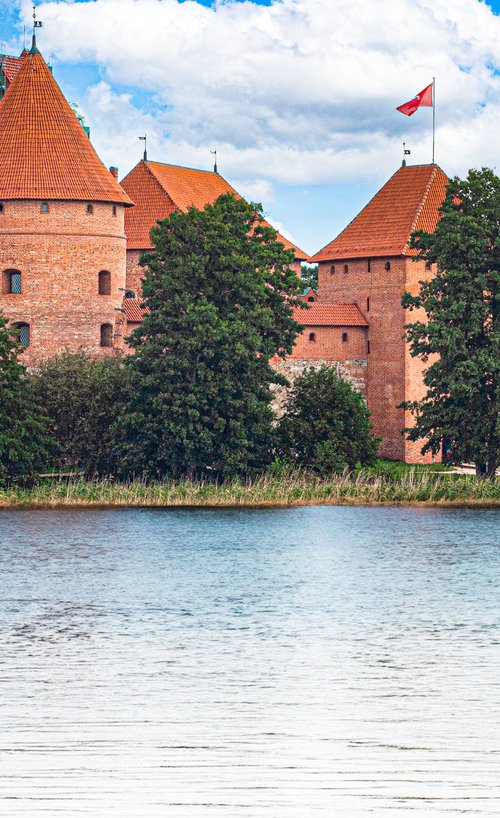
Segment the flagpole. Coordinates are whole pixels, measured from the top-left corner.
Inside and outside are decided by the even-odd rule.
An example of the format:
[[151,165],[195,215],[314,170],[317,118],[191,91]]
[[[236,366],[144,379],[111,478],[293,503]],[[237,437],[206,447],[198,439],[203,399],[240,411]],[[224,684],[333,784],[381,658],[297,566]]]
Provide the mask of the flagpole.
[[436,163],[435,162],[435,77],[433,77],[432,101],[433,103],[432,108],[433,106],[433,131],[432,152],[432,164]]

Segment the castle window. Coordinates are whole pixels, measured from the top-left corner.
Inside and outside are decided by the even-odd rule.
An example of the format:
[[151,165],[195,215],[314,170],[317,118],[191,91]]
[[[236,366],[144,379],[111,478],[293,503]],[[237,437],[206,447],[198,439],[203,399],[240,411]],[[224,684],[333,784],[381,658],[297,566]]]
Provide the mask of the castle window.
[[348,334],[347,332],[343,332],[342,335],[342,342],[344,342],[344,343],[348,341]]
[[368,272],[371,272],[371,261],[372,260],[368,259],[367,264],[367,268]]
[[89,203],[88,205],[87,203],[86,211],[88,215],[93,215],[94,211],[94,207],[93,204]]
[[310,334],[309,332],[309,342],[315,342],[316,340],[316,334],[315,332],[311,332]]
[[335,265],[331,265],[330,268],[330,273],[331,275],[335,274]]
[[26,323],[17,323],[12,326],[18,331],[19,337],[19,342],[22,347],[25,348],[29,347],[30,343],[30,325]]
[[5,270],[2,275],[2,290],[3,294],[21,294],[22,291],[21,286],[22,280],[21,273],[17,270]]
[[124,297],[127,299],[135,299],[136,296],[135,295],[134,291],[130,290],[126,290],[125,293]]
[[366,310],[369,311],[370,311],[370,297],[367,297],[366,306]]
[[49,206],[48,202],[44,201],[41,205],[41,213],[43,214],[47,214],[49,211]]
[[0,214],[4,212],[4,205],[1,201],[0,204]]
[[308,296],[308,302],[314,302],[315,298],[314,300],[314,297],[310,296],[309,298]]
[[344,264],[344,273],[347,274],[349,269],[348,264]]
[[117,208],[115,204],[112,209],[113,216],[116,217],[117,215]]
[[100,343],[101,347],[106,347],[108,348],[113,346],[113,328],[111,324],[102,324],[100,330]]
[[391,267],[391,265],[390,261],[386,261],[385,264],[385,269],[386,271],[390,271]]
[[101,270],[98,275],[98,291],[99,295],[111,295],[111,275],[109,271]]
[[371,349],[370,348],[370,341],[367,341],[367,354],[370,354]]

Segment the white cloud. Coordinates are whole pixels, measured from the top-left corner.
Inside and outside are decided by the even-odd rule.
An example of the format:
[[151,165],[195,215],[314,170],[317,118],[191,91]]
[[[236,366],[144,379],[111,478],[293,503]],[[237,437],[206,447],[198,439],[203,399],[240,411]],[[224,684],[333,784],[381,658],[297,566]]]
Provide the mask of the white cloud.
[[[267,199],[275,183],[314,184],[340,182],[369,177],[383,180],[399,161],[403,137],[413,149],[412,161],[430,161],[430,110],[419,111],[409,120],[393,110],[437,76],[438,159],[451,172],[464,172],[469,166],[497,163],[496,133],[500,122],[500,21],[481,0],[308,0],[283,0],[268,7],[221,0],[214,10],[189,0],[94,0],[86,2],[40,2],[37,15],[44,20],[44,51],[56,53],[58,61],[95,62],[103,69],[106,80],[90,90],[85,103],[98,149],[123,166],[132,166],[139,156],[136,137],[146,129],[150,140],[150,155],[166,161],[210,167],[209,149],[218,147],[222,172],[239,179],[249,198]],[[152,94],[158,109],[153,113],[138,108],[137,91]],[[25,2],[22,9],[28,22],[32,3]],[[132,89],[134,98],[118,91],[116,87]]]

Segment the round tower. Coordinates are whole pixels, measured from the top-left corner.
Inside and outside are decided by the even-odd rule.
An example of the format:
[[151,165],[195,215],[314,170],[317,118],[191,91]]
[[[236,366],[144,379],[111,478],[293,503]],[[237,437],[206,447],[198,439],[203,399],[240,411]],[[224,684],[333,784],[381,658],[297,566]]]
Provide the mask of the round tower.
[[101,163],[84,130],[63,95],[34,42],[18,74],[0,103],[0,309],[11,323],[19,328],[20,341],[25,350],[22,361],[31,366],[66,349],[75,350],[82,347],[92,354],[105,354],[123,344],[120,331],[126,270],[126,240],[124,230],[124,209],[133,203],[114,177]]

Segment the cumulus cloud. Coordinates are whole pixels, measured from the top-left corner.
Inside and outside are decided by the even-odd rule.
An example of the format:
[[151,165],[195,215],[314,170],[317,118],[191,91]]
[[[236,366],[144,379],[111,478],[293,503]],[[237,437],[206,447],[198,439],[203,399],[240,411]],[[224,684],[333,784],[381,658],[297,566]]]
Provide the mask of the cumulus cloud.
[[[430,110],[421,110],[409,120],[393,110],[437,76],[438,159],[452,172],[463,172],[471,165],[496,163],[496,144],[491,138],[500,123],[500,19],[480,0],[317,0],[278,0],[269,6],[221,0],[212,8],[189,0],[93,0],[87,2],[53,1],[39,3],[38,14],[44,21],[43,37],[46,48],[61,61],[98,63],[105,79],[92,89],[83,103],[99,139],[98,148],[109,154],[110,143],[121,162],[129,166],[137,157],[136,128],[148,131],[153,155],[166,161],[208,166],[210,149],[217,147],[224,171],[241,181],[249,197],[267,199],[276,183],[310,184],[331,183],[370,177],[383,179],[395,166],[403,137],[413,147],[412,161],[430,161]],[[154,101],[154,110],[140,103],[141,92]],[[31,9],[31,2],[21,5],[27,22]]]

